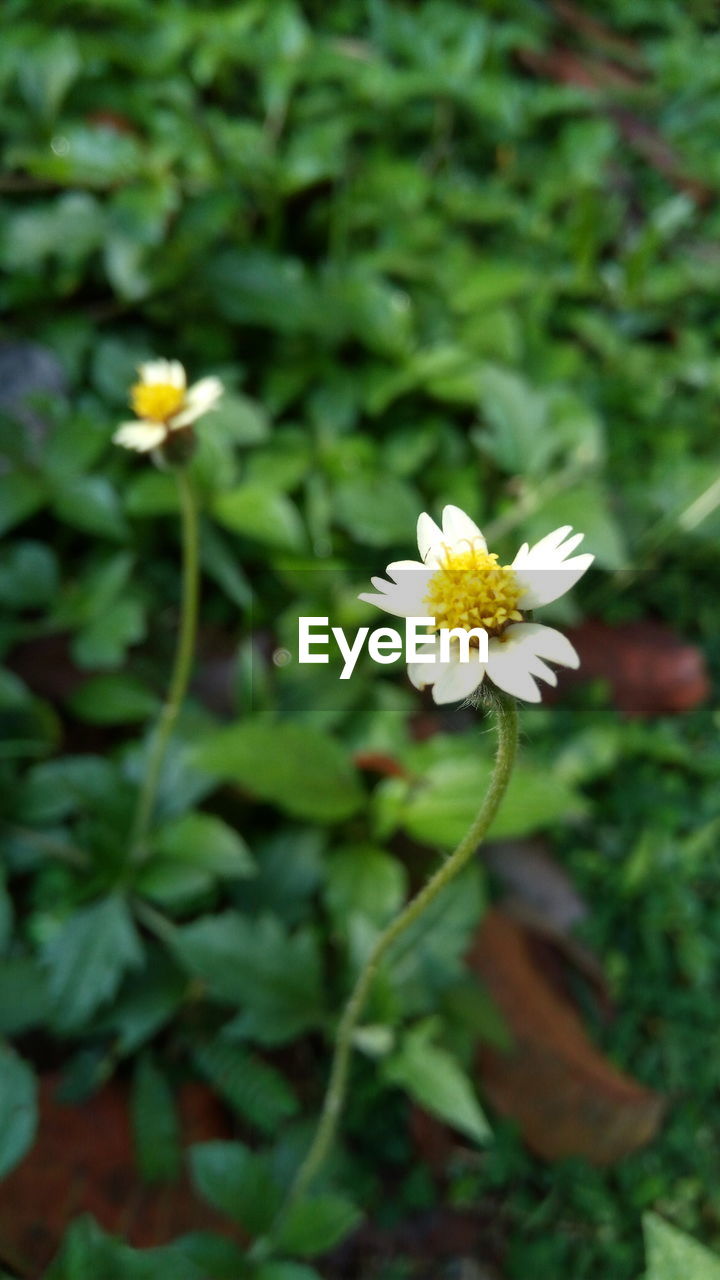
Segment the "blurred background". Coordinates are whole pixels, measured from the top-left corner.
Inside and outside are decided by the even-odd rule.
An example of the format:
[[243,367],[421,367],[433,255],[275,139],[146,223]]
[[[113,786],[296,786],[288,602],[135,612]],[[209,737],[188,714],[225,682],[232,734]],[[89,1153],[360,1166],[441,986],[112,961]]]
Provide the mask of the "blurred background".
[[[720,160],[720,41],[715,4],[661,0],[465,2],[239,0],[217,4],[4,0],[0,70],[3,122],[0,225],[0,693],[3,869],[0,890],[0,1257],[4,1278],[198,1280],[521,1280],[530,1275],[659,1280],[720,1274],[720,1241],[718,719],[709,691],[718,665]],[[583,657],[582,673],[523,716],[521,762],[487,850],[379,976],[358,1042],[343,1140],[326,1174],[326,1202],[287,1243],[286,1264],[249,1264],[243,1253],[307,1143],[328,1070],[334,1018],[370,939],[469,824],[492,762],[492,738],[478,713],[432,706],[397,669],[363,665],[341,686],[322,669],[282,664],[300,614],[325,615],[349,629],[383,620],[356,596],[390,560],[413,556],[416,515],[461,505],[504,558],[562,523],[583,530],[597,567],[542,619],[566,628]],[[126,843],[148,732],[164,692],[179,619],[180,543],[173,477],[110,443],[141,361],[157,355],[183,360],[190,381],[214,373],[227,387],[221,407],[199,424],[191,475],[201,503],[202,617],[195,679],[165,768],[150,858],[129,865]]]

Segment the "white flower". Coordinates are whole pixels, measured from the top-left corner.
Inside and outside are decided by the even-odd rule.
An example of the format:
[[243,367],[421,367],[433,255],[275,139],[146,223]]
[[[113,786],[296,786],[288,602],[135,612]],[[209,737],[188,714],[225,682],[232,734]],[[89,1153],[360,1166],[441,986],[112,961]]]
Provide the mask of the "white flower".
[[572,533],[571,525],[556,529],[531,548],[525,542],[511,565],[499,566],[497,554],[488,553],[485,539],[473,521],[459,507],[445,506],[441,528],[425,513],[420,515],[417,528],[418,545],[422,563],[410,560],[391,563],[386,570],[389,579],[372,578],[377,594],[363,593],[360,598],[398,617],[434,617],[436,633],[439,628],[485,629],[488,634],[488,661],[481,661],[479,647],[470,650],[469,661],[461,661],[457,639],[450,642],[451,661],[439,662],[439,636],[423,650],[435,656],[435,663],[409,662],[408,676],[418,690],[432,684],[434,701],[441,705],[471,696],[486,676],[501,690],[531,702],[541,701],[538,677],[555,686],[557,680],[547,661],[576,669],[580,658],[567,638],[555,629],[525,619],[526,612],[565,595],[595,559],[592,554],[571,555],[585,535]]
[[215,406],[223,391],[222,383],[215,377],[206,377],[187,388],[185,371],[181,362],[158,359],[139,366],[139,380],[131,389],[131,405],[137,415],[137,420],[122,424],[113,436],[114,443],[143,453],[153,450],[165,442],[170,433],[189,426]]

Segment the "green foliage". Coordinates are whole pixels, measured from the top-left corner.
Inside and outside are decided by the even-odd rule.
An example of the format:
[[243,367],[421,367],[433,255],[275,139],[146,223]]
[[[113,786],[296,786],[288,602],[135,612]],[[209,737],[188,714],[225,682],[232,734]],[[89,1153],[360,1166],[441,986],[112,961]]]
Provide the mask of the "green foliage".
[[44,949],[44,962],[47,968],[49,991],[55,1003],[55,1017],[60,1027],[73,1028],[81,1024],[116,993],[126,970],[138,967],[142,961],[142,948],[126,904],[121,897],[114,895],[76,911],[48,941]]
[[[147,1178],[170,1177],[178,1158],[170,1091],[186,1076],[200,1077],[268,1149],[201,1143],[190,1158],[196,1185],[211,1204],[265,1232],[323,1086],[335,1012],[382,925],[466,828],[486,784],[493,750],[483,719],[421,701],[398,668],[362,666],[341,685],[334,670],[290,665],[298,614],[328,616],[348,629],[381,620],[356,597],[387,561],[412,555],[416,514],[456,501],[480,521],[502,558],[562,523],[582,528],[602,570],[542,618],[664,619],[717,661],[718,398],[716,40],[706,4],[592,4],[586,14],[625,38],[600,47],[562,7],[403,0],[159,5],[10,1],[0,60],[4,202],[0,211],[0,358],[0,661],[0,1034],[23,1037],[5,1056],[1,1166],[8,1169],[33,1140],[34,1070],[59,1066],[88,1092],[117,1068],[132,1081],[139,1165]],[[670,1121],[653,1146],[610,1173],[537,1163],[501,1121],[471,1169],[451,1169],[436,1195],[503,1214],[502,1268],[512,1280],[534,1274],[634,1280],[643,1265],[639,1221],[649,1208],[648,1276],[694,1266],[693,1250],[664,1219],[718,1246],[716,910],[717,754],[712,712],[648,728],[616,723],[601,689],[525,714],[520,764],[492,836],[545,835],[592,904],[584,933],[606,962],[617,1018],[595,1032],[615,1060],[673,1098]],[[485,995],[469,988],[463,958],[490,893],[476,864],[386,957],[358,1035],[352,1138],[333,1171],[375,1219],[415,1208],[401,1090],[475,1142],[486,1135],[468,1064],[477,1033],[502,1035]],[[128,860],[134,804],[176,637],[180,576],[174,479],[110,443],[140,362],[156,354],[182,359],[191,379],[218,373],[227,388],[221,407],[203,420],[189,473],[201,504],[202,635],[191,698],[175,726],[144,861]],[[248,1260],[216,1237],[190,1237],[156,1251],[133,1250],[84,1218],[73,1225],[50,1279],[318,1280],[305,1262]],[[357,1217],[331,1189],[298,1210],[284,1249],[299,1256],[333,1247]],[[541,79],[528,58],[558,51],[616,62],[636,84],[593,89]],[[55,371],[39,374],[30,352],[54,357]],[[382,1108],[382,1143],[362,1150]]]
[[269,1229],[282,1201],[282,1192],[273,1180],[270,1165],[266,1157],[238,1143],[215,1141],[196,1145],[190,1151],[190,1164],[193,1181],[201,1195],[216,1208],[231,1217],[252,1235],[260,1235]]
[[238,1036],[253,1038],[264,1044],[282,1043],[310,1027],[317,1026],[323,1015],[323,994],[320,955],[316,939],[310,930],[302,929],[290,934],[275,917],[267,915],[252,919],[233,912],[202,918],[172,933],[171,942],[174,953],[187,971],[205,982],[211,995],[220,1002],[243,1007],[232,1027]]
[[288,1084],[278,1070],[250,1054],[239,1045],[217,1039],[210,1043],[197,1047],[193,1057],[201,1072],[238,1113],[243,1118],[258,1129],[271,1135],[281,1130],[284,1123],[298,1111],[298,1103]]
[[355,1206],[343,1196],[329,1192],[324,1194],[305,1198],[293,1204],[282,1221],[279,1238],[280,1247],[288,1252],[303,1257],[311,1257],[325,1252],[347,1235],[358,1223],[361,1216]]
[[686,1280],[717,1280],[720,1275],[720,1260],[697,1242],[656,1215],[651,1213],[644,1218],[644,1227],[647,1261],[646,1280],[673,1280],[677,1277],[682,1277]]
[[432,1043],[436,1028],[433,1019],[419,1024],[406,1034],[398,1051],[383,1064],[383,1073],[388,1082],[401,1086],[417,1102],[432,1114],[481,1144],[490,1138],[490,1128],[477,1100],[468,1076],[450,1053]]
[[0,1177],[6,1175],[23,1157],[31,1146],[35,1136],[37,1121],[36,1083],[34,1074],[25,1061],[7,1044],[0,1044]]
[[178,1121],[171,1088],[165,1076],[150,1056],[146,1054],[138,1059],[134,1079],[132,1106],[134,1139],[139,1171],[147,1182],[170,1181],[178,1177],[181,1162]]
[[347,817],[358,809],[362,802],[362,793],[346,752],[328,736],[305,726],[246,721],[231,728],[218,730],[201,742],[193,753],[193,764],[219,778],[233,781],[295,816],[328,823]]

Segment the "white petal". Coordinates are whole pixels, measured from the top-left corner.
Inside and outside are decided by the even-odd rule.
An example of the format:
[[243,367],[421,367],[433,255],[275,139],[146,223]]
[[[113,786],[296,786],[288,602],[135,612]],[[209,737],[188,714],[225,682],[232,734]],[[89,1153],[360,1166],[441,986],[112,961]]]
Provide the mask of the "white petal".
[[411,662],[407,664],[407,671],[409,679],[416,689],[421,690],[433,684],[441,671],[441,666],[438,660],[439,656],[439,636],[436,635],[432,643],[428,640],[427,644],[423,644],[423,652],[430,656],[435,656],[435,662]]
[[430,616],[425,601],[429,583],[434,571],[419,562],[411,561],[392,562],[386,569],[393,581],[388,581],[380,577],[373,577],[371,581],[379,595],[362,594],[358,598],[374,604],[395,616],[404,617]]
[[188,425],[213,408],[223,393],[223,385],[219,378],[213,377],[207,377],[194,384],[187,392],[183,407],[178,414],[174,415],[171,421],[171,429],[175,430]]
[[588,553],[568,558],[585,536],[579,533],[567,538],[572,530],[572,526],[564,526],[547,535],[531,548],[525,542],[518,552],[512,564],[524,593],[519,602],[520,608],[524,610],[531,609],[554,601],[571,589],[593,562],[594,556]]
[[408,560],[393,562],[387,566],[386,571],[395,581],[398,581],[398,574],[403,574],[407,571],[417,572],[420,571],[425,572],[427,580],[433,575],[427,571],[427,566],[418,561]]
[[425,575],[408,573],[403,575],[397,583],[389,582],[381,578],[373,578],[372,583],[380,594],[361,593],[358,598],[372,604],[397,617],[414,617],[431,616],[427,611],[427,606],[424,602],[427,589],[427,581]]
[[554,674],[542,659],[546,659],[570,667],[577,667],[579,663],[578,655],[566,637],[552,628],[532,623],[519,623],[508,627],[501,637],[490,639],[487,669],[490,679],[506,692],[532,702],[540,702],[541,694],[535,678],[540,678],[553,685],[557,682]]
[[164,359],[158,359],[144,363],[139,366],[140,380],[146,384],[163,384],[173,386],[183,390],[186,385],[186,377],[184,368],[179,361],[171,361]]
[[443,539],[453,548],[459,545],[467,544],[476,549],[487,550],[485,539],[478,527],[464,511],[453,505],[446,505],[442,513]]
[[435,522],[428,514],[423,512],[418,518],[417,527],[417,537],[419,553],[423,562],[430,563],[429,559],[431,555],[433,564],[437,564],[437,554],[442,551],[443,539],[443,532]]
[[474,659],[467,663],[454,662],[438,665],[439,674],[433,685],[433,701],[437,704],[443,704],[463,700],[476,690],[482,682],[485,674],[485,664]]
[[167,432],[165,425],[142,420],[122,424],[113,436],[113,442],[126,448],[141,452],[148,452],[162,443],[166,437]]
[[573,645],[562,632],[548,626],[536,623],[523,623],[513,625],[513,630],[521,632],[529,646],[537,656],[562,666],[577,669],[580,664],[580,659]]
[[572,558],[559,568],[531,569],[516,571],[517,580],[523,589],[523,595],[519,598],[518,607],[523,611],[530,610],[553,602],[568,592],[584,574],[593,562],[594,556],[588,553]]
[[572,526],[563,526],[548,534],[530,548],[526,542],[517,554],[513,563],[513,567],[522,567],[539,564],[542,568],[549,558],[554,561],[556,551],[568,534],[572,532]]

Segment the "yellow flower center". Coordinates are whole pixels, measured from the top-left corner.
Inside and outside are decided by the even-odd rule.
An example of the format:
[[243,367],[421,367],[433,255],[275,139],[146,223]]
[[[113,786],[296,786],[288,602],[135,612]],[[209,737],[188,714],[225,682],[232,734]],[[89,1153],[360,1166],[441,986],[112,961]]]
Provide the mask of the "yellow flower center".
[[428,613],[435,617],[435,629],[460,627],[469,630],[476,627],[484,628],[491,634],[499,635],[510,622],[522,620],[522,615],[516,608],[524,590],[511,566],[498,566],[498,555],[474,548],[468,541],[468,549],[460,551],[445,548],[445,555],[442,565],[430,580],[424,602],[428,607]]
[[165,423],[181,409],[185,396],[185,390],[169,384],[137,382],[131,389],[131,406],[139,418],[161,423]]

